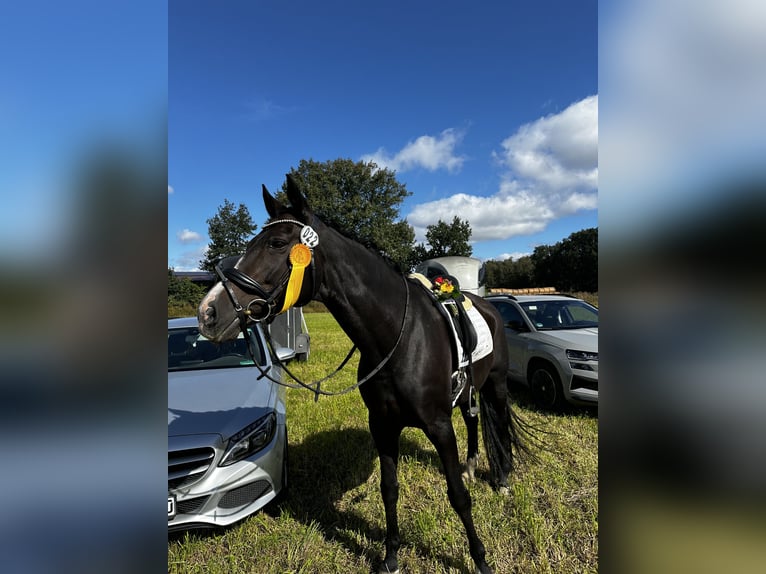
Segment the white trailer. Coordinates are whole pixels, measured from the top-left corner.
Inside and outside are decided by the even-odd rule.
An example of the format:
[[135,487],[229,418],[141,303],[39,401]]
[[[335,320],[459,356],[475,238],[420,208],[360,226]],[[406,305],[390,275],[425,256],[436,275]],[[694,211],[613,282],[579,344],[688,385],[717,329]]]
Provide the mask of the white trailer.
[[483,297],[485,293],[484,281],[485,273],[484,261],[470,257],[448,256],[425,260],[416,266],[415,272],[425,275],[428,279],[432,279],[439,275],[451,275],[457,279],[461,291],[469,292]]
[[269,326],[269,332],[276,346],[289,348],[294,350],[296,359],[303,361],[307,360],[309,355],[310,338],[304,318],[302,309],[298,307],[293,307],[278,315]]

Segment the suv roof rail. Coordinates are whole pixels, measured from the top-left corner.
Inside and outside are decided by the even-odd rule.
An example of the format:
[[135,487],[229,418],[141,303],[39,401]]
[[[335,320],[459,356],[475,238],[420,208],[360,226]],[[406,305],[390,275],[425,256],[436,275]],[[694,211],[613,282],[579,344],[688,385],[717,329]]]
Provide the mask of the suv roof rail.
[[558,295],[560,294],[555,287],[531,287],[527,288],[494,288],[488,289],[488,295],[503,295],[507,294],[514,295],[538,295],[543,294]]

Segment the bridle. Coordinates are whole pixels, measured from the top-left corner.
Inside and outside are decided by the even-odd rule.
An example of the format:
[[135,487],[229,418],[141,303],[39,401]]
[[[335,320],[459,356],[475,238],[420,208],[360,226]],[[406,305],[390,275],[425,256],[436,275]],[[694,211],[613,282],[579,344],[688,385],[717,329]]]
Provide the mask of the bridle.
[[[219,259],[214,266],[215,271],[225,290],[233,306],[239,320],[240,328],[244,333],[249,319],[256,322],[263,322],[275,315],[276,303],[279,298],[288,291],[293,274],[298,266],[293,263],[291,250],[291,257],[288,263],[288,267],[273,289],[269,291],[257,281],[236,268],[236,264],[241,260],[241,256],[232,256]],[[315,271],[313,260],[313,249],[318,243],[318,235],[311,226],[292,219],[280,219],[268,223],[262,227],[264,229],[277,224],[288,223],[296,225],[302,228],[300,245],[308,249],[310,262],[308,265],[311,271],[312,279],[312,288],[310,296],[303,302],[296,299],[289,306],[297,303],[304,304],[313,298],[316,290]],[[240,303],[231,287],[232,282],[247,294],[256,295],[244,308]],[[254,315],[251,307],[255,304],[263,305],[265,313],[261,316]],[[279,313],[289,309],[287,299]],[[302,285],[302,271],[300,284],[296,291],[300,292]],[[224,265],[233,261],[231,265]]]
[[[279,280],[275,288],[269,291],[254,279],[234,267],[242,257],[232,256],[219,259],[214,268],[237,314],[241,331],[254,364],[260,373],[258,379],[265,378],[276,384],[290,388],[304,388],[315,393],[315,403],[320,395],[331,396],[346,394],[354,390],[375,376],[387,363],[397,349],[403,337],[409,308],[410,298],[409,283],[403,274],[406,295],[404,312],[400,330],[396,341],[390,351],[374,369],[363,378],[354,384],[338,392],[325,391],[320,388],[321,383],[331,378],[343,369],[357,349],[355,344],[338,367],[330,374],[311,383],[305,383],[295,376],[277,356],[268,328],[263,329],[273,360],[298,384],[294,385],[274,378],[259,365],[247,329],[248,321],[260,323],[285,311],[294,304],[301,306],[314,298],[317,289],[313,253],[313,249],[319,242],[319,236],[312,227],[293,219],[278,219],[265,224],[263,230],[273,225],[287,223],[301,227],[300,243],[292,246],[305,245],[312,254],[309,265],[312,277],[312,287],[310,295],[304,302],[297,295],[291,304],[287,299],[294,270],[298,266],[293,264],[292,257],[288,268]],[[244,307],[239,302],[229,283],[234,283],[243,291],[257,296]],[[256,303],[264,305],[266,312],[262,317],[254,316],[250,306]],[[286,299],[281,311],[274,313],[276,302],[284,292]],[[223,262],[235,262],[230,266],[224,266]]]

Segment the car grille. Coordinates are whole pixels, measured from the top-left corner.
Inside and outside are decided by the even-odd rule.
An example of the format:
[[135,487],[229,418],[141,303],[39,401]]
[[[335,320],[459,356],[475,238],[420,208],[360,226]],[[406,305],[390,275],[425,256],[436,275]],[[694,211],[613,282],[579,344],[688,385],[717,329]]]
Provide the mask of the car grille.
[[598,391],[598,380],[589,379],[574,375],[572,380],[571,387],[573,389],[587,389],[591,390]]
[[219,502],[218,506],[221,508],[229,509],[238,507],[252,502],[272,490],[269,482],[265,480],[261,480],[233,490],[225,494]]
[[188,486],[202,478],[210,466],[214,458],[215,452],[213,448],[205,447],[176,451],[170,451],[168,454],[168,486],[169,490]]
[[205,502],[209,498],[206,496],[190,499],[177,502],[177,514],[195,514],[199,512]]

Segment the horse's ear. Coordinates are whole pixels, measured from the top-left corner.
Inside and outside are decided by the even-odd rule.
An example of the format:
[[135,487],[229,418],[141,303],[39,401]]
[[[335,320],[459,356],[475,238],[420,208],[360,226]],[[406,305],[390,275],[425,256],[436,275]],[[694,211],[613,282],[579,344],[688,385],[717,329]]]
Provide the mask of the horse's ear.
[[274,218],[279,210],[283,209],[281,205],[270,193],[267,189],[265,185],[262,185],[263,197],[265,207],[270,217]]
[[287,196],[293,208],[305,222],[309,221],[311,217],[311,212],[307,201],[301,192],[295,180],[290,173],[286,174],[287,184]]

